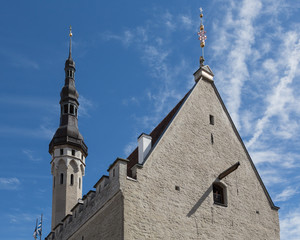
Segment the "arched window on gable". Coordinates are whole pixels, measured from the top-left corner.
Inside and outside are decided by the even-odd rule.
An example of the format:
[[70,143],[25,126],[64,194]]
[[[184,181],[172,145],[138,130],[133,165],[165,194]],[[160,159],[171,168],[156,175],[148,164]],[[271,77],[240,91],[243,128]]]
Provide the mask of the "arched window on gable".
[[214,204],[225,206],[227,206],[227,193],[225,185],[224,185],[221,183],[214,183],[213,186],[213,196]]

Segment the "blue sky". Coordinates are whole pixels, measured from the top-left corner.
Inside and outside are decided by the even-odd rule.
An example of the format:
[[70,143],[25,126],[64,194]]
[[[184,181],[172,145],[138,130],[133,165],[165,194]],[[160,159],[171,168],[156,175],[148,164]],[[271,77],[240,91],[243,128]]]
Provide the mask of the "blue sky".
[[76,63],[76,86],[80,95],[79,128],[89,149],[86,172],[83,182],[84,193],[88,192],[117,157],[126,158],[137,144],[137,137],[143,132],[149,133],[188,90],[193,84],[193,74],[199,67],[200,45],[196,35],[199,25],[199,7],[204,8],[204,23],[207,36],[205,51],[206,62],[215,74],[215,83],[242,137],[275,204],[280,207],[281,239],[300,239],[300,121],[299,95],[300,85],[300,1],[266,0],[238,1],[222,0],[205,1],[183,0],[161,1],[117,1],[89,1],[85,4],[80,1],[5,1],[0,6],[0,110],[1,114],[0,123],[1,162],[0,175],[0,230],[2,239],[12,240],[31,239],[35,225],[35,218],[44,213],[44,237],[49,233],[51,221],[52,177],[50,171],[50,156],[48,152],[48,145],[59,123],[59,94],[64,82],[64,63],[68,55],[68,28],[71,23],[73,30],[73,57]]

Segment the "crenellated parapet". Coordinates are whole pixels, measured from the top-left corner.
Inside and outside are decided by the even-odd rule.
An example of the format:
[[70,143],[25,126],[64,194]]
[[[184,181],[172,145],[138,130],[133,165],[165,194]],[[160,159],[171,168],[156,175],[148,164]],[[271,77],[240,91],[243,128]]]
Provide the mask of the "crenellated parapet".
[[109,174],[108,176],[104,175],[100,178],[98,182],[94,186],[95,190],[91,190],[85,195],[74,205],[69,214],[64,217],[61,222],[56,225],[51,233],[44,239],[49,240],[58,240],[67,239],[73,234],[82,226],[86,223],[110,201],[118,194],[122,194],[122,187],[128,181],[127,172],[127,164],[129,160],[125,159],[117,158],[110,166],[107,170]]

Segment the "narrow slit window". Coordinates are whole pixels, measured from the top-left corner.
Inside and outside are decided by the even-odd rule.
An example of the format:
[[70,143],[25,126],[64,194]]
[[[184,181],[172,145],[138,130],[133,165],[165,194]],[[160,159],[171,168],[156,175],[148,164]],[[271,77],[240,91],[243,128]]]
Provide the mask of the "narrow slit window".
[[63,149],[60,149],[60,155],[63,155],[64,151]]
[[77,108],[75,106],[75,115],[77,118]]
[[81,178],[79,178],[79,189],[81,189]]
[[70,105],[70,113],[73,114],[74,114],[74,106],[72,105]]
[[60,176],[60,184],[63,184],[63,180],[64,176],[62,172]]
[[55,188],[55,177],[53,177],[53,188]]
[[213,115],[209,115],[209,120],[211,125],[214,125],[214,116]]
[[75,156],[75,151],[76,150],[72,149],[72,156]]
[[71,174],[70,179],[70,185],[73,185],[74,183],[74,176],[75,175]]
[[68,104],[64,105],[64,114],[67,114],[68,112]]
[[211,143],[214,144],[214,137],[212,133],[211,134]]

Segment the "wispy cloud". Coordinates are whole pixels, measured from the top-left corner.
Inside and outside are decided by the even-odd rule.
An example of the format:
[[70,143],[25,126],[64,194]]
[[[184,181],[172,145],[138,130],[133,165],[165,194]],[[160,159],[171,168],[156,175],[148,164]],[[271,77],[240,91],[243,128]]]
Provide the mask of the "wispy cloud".
[[33,214],[24,213],[18,212],[20,213],[8,214],[7,217],[8,218],[10,223],[15,224],[27,222],[32,222],[34,223],[37,215]]
[[31,59],[30,58],[30,57],[20,54],[8,49],[0,48],[0,54],[7,58],[12,66],[14,66],[18,68],[29,68],[38,70],[39,68],[39,64],[35,61]]
[[[179,18],[175,18],[171,12],[167,11],[160,14],[155,18],[155,22],[148,21],[143,25],[138,26],[133,29],[124,31],[118,34],[106,33],[104,39],[105,40],[118,40],[126,47],[130,46],[134,47],[143,62],[149,68],[149,73],[154,79],[158,83],[159,87],[150,89],[146,89],[147,95],[147,100],[151,102],[151,107],[150,114],[140,117],[135,117],[136,121],[148,130],[150,126],[157,124],[158,120],[182,97],[187,89],[180,89],[176,88],[176,82],[178,83],[182,81],[179,77],[186,79],[185,71],[191,73],[191,72],[186,61],[182,56],[177,63],[171,63],[171,58],[174,53],[173,46],[168,43],[168,39],[177,25],[184,25],[186,29],[192,25],[192,21],[187,14],[181,14]],[[123,104],[127,104],[130,102],[135,103],[138,101],[134,101],[139,97],[134,96],[129,100],[123,101]],[[124,37],[131,40],[124,40]]]
[[41,139],[51,139],[52,136],[53,138],[54,130],[55,129],[51,129],[44,125],[40,125],[40,127],[38,128],[32,129],[34,128],[26,128],[10,126],[1,126],[0,129],[0,133],[8,137],[17,136],[23,136],[36,138]]
[[127,47],[132,43],[133,39],[133,35],[130,30],[126,30],[121,34],[123,35],[115,34],[110,32],[106,32],[102,34],[101,35],[103,40],[108,41],[113,40],[120,41],[123,45]]
[[90,113],[89,112],[91,108],[92,110],[92,107],[97,107],[97,105],[92,103],[92,101],[84,97],[85,96],[80,95],[80,96],[79,100],[80,104],[79,108],[78,113],[79,116],[88,117],[90,117]]
[[290,199],[291,197],[298,193],[298,189],[294,187],[288,186],[288,187],[284,189],[281,193],[276,196],[274,200],[277,201],[286,201]]
[[134,141],[130,142],[125,146],[124,151],[125,156],[128,156],[137,146],[137,141]]
[[139,100],[137,99],[138,98],[133,96],[122,100],[122,104],[126,106],[130,105],[129,104],[129,103],[133,103],[139,105]]
[[213,45],[213,49],[215,53],[215,57],[217,58],[221,55],[226,55],[229,60],[224,68],[216,71],[217,75],[223,82],[224,92],[226,96],[226,102],[233,120],[239,130],[240,126],[239,110],[241,103],[241,95],[244,84],[249,78],[248,59],[250,59],[254,51],[252,50],[257,32],[255,29],[255,21],[261,10],[262,4],[260,0],[249,1],[245,0],[240,3],[230,1],[230,3],[222,22],[215,23],[215,32],[219,32],[216,42]]
[[[278,117],[278,124],[279,128],[277,128],[273,135],[277,135],[282,138],[291,138],[299,128],[297,121],[291,121],[290,116],[295,110],[295,103],[298,99],[294,96],[293,89],[291,85],[295,78],[299,74],[298,69],[300,58],[300,34],[296,31],[290,31],[285,34],[284,44],[282,42],[283,54],[281,54],[279,59],[275,59],[279,62],[272,62],[271,71],[277,74],[277,71],[273,69],[280,66],[281,74],[283,74],[280,78],[278,83],[274,86],[271,92],[266,96],[267,105],[263,117],[258,120],[255,129],[255,131],[252,137],[247,143],[247,147],[252,147],[261,135],[267,130],[271,123],[270,119],[273,117]],[[279,64],[283,61],[285,63],[283,66]]]
[[22,153],[26,155],[30,161],[36,162],[41,161],[41,158],[40,157],[36,157],[36,155],[34,151],[28,149],[24,149],[23,148]]
[[2,178],[1,176],[0,181],[0,189],[5,190],[15,190],[19,187],[20,183],[19,179],[14,177],[12,178]]
[[280,227],[281,231],[280,234],[282,240],[299,240],[300,238],[300,208],[299,208],[291,211],[282,216],[281,215]]
[[182,23],[185,28],[190,29],[192,26],[192,18],[191,20],[190,16],[186,15],[182,15],[181,14],[180,19]]

